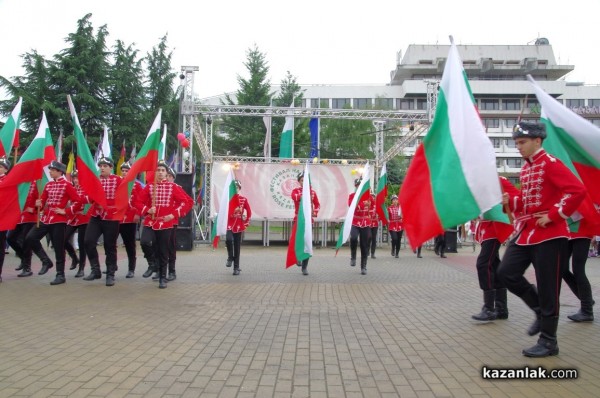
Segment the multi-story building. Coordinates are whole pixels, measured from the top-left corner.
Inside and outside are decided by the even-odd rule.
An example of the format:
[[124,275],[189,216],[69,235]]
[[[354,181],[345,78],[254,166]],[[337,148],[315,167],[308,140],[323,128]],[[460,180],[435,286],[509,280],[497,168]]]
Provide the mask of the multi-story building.
[[[522,160],[511,137],[512,127],[520,116],[524,120],[539,119],[540,108],[526,75],[531,75],[543,89],[562,103],[600,127],[600,85],[593,86],[582,83],[567,82],[565,78],[576,66],[557,64],[552,47],[547,39],[541,38],[531,45],[457,45],[474,96],[489,137],[496,151],[498,172],[514,179],[521,167]],[[432,86],[436,87],[440,81],[450,45],[410,45],[404,54],[398,52],[396,68],[391,71],[389,84],[383,85],[319,85],[301,86],[304,91],[303,107],[316,108],[359,108],[392,109],[413,112],[426,112],[431,103]],[[410,158],[421,140],[417,139],[404,149],[404,155]]]

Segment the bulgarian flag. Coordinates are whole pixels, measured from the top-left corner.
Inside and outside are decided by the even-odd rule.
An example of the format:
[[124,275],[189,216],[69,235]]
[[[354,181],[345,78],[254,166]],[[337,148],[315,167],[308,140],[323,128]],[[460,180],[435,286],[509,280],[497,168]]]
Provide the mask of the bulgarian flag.
[[386,164],[384,163],[381,171],[380,176],[377,187],[376,200],[376,210],[379,217],[383,225],[387,225],[389,220],[389,216],[385,204],[388,192],[387,191],[387,173]]
[[546,125],[547,136],[543,143],[544,149],[550,154],[561,160],[584,184],[588,192],[588,196],[582,203],[578,209],[579,214],[586,220],[585,225],[592,229],[591,233],[600,235],[600,218],[592,203],[600,204],[600,144],[600,128],[568,109],[549,95],[528,75],[529,80],[533,86],[537,98],[541,106],[541,122]]
[[72,101],[70,95],[66,95],[73,123],[77,157],[76,162],[78,173],[79,182],[83,190],[89,198],[101,206],[106,207],[107,203],[105,193],[99,179],[99,169],[94,161],[80,125],[76,111]]
[[[166,160],[166,145],[167,125],[164,123],[163,128],[162,138],[160,140],[158,147],[158,160]],[[155,178],[155,169],[148,171],[145,175],[146,184],[154,182]]]
[[11,152],[13,145],[18,144],[18,131],[20,123],[21,117],[21,111],[22,99],[20,96],[17,104],[8,118],[0,131],[0,157],[3,156],[10,157]]
[[55,153],[49,128],[45,113],[43,113],[41,122],[37,133],[19,160],[14,166],[9,174],[5,177],[0,186],[0,197],[4,198],[0,210],[0,231],[12,230],[16,225],[24,208],[25,202],[32,183],[42,178],[43,173],[42,168],[55,159]]
[[338,239],[336,246],[336,255],[340,247],[348,240],[356,207],[361,198],[367,195],[371,195],[370,189],[369,166],[368,161],[363,170],[361,182],[356,191],[353,198],[343,223]]
[[285,124],[282,133],[280,143],[280,149],[279,158],[291,158],[293,155],[293,140],[294,120],[293,113],[294,103],[292,99],[292,104],[290,105],[290,109],[287,114],[292,116],[285,116]]
[[412,247],[416,248],[431,238],[441,234],[448,228],[462,224],[489,210],[501,202],[502,196],[496,166],[495,153],[480,118],[456,46],[452,42],[445,66],[438,95],[436,113],[430,129],[414,155],[401,188],[399,199],[403,214],[403,224]]
[[158,152],[160,140],[160,129],[162,109],[159,109],[158,113],[136,158],[130,170],[124,178],[121,184],[117,187],[115,195],[115,204],[117,211],[122,212],[128,208],[129,200],[129,195],[133,186],[134,180],[139,173],[151,171],[156,171],[158,160]]
[[239,206],[239,197],[237,194],[237,190],[234,181],[235,179],[231,167],[226,178],[222,194],[220,198],[218,213],[214,221],[212,230],[213,242],[213,248],[217,248],[220,236],[226,234],[229,215],[233,213],[234,209]]
[[286,268],[295,265],[304,260],[312,257],[313,251],[312,243],[313,239],[312,230],[312,205],[310,179],[309,173],[308,162],[305,167],[301,198],[296,221],[293,225],[287,251]]

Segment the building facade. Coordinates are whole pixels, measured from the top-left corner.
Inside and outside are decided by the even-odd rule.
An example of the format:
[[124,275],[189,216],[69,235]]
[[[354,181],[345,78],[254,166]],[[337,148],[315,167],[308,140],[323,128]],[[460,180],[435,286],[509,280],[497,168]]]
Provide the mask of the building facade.
[[[457,45],[475,99],[488,135],[495,149],[498,172],[514,180],[522,164],[522,159],[511,137],[513,126],[519,118],[523,120],[539,120],[540,108],[526,75],[531,75],[544,90],[566,106],[600,127],[600,85],[587,85],[565,81],[567,74],[575,69],[574,65],[558,65],[552,47],[547,39],[541,38],[531,45]],[[432,87],[436,88],[441,79],[450,45],[410,45],[404,54],[398,52],[396,68],[391,71],[389,83],[385,85],[315,85],[303,86],[303,107],[312,108],[391,109],[417,113],[426,112],[435,100],[432,96]],[[408,159],[413,155],[421,139],[416,139],[403,149],[403,153]]]

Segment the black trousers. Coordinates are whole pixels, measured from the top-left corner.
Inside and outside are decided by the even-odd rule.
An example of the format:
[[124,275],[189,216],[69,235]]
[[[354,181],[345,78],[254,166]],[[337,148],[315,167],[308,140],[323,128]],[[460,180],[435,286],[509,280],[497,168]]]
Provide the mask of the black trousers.
[[[36,223],[23,223],[17,224],[16,228],[8,233],[7,240],[10,247],[12,247],[16,255],[20,258],[23,265],[29,267],[31,266],[32,252],[32,248],[30,247],[25,251],[24,249],[26,236],[32,228],[36,226]],[[40,244],[35,253],[41,261],[49,261],[49,257],[41,245]]]
[[391,244],[392,246],[392,254],[394,255],[398,255],[400,248],[403,232],[402,230],[400,231],[389,231]]
[[586,275],[585,270],[591,239],[585,238],[569,239],[568,250],[568,254],[571,259],[571,265],[572,273],[567,266],[567,268],[564,273],[563,278],[574,294],[582,301],[592,301],[592,292],[590,283]]
[[481,242],[481,250],[476,261],[476,266],[480,288],[483,290],[490,290],[504,288],[502,283],[497,276],[498,268],[500,264],[499,250],[501,245],[497,239],[489,239]]
[[172,234],[172,228],[159,230],[154,230],[149,227],[144,227],[142,234],[140,243],[143,249],[145,246],[147,250],[151,250],[147,253],[154,255],[155,267],[156,272],[159,274],[159,278],[164,279],[166,276],[168,261],[168,251],[169,241]]
[[437,236],[434,240],[434,250],[440,254],[440,255],[444,255],[445,253],[446,245],[445,234],[442,234]]
[[66,223],[60,223],[48,224],[40,223],[39,227],[30,229],[26,236],[23,251],[25,252],[30,251],[39,252],[41,249],[41,245],[40,240],[47,235],[49,235],[55,254],[56,266],[56,273],[64,275],[65,263],[65,245]]
[[117,265],[117,241],[119,229],[119,221],[109,220],[103,220],[98,217],[91,217],[85,233],[84,246],[91,265],[99,265],[99,258],[97,248],[97,243],[100,237],[103,236],[103,243],[106,259],[107,275],[114,275]]
[[371,255],[374,255],[376,250],[377,244],[377,235],[379,226],[375,227],[371,227],[371,232],[370,247],[370,251]]
[[128,259],[128,271],[135,271],[136,265],[136,235],[137,223],[121,223],[119,226],[119,233],[122,238],[126,251]]
[[356,255],[358,244],[359,237],[360,241],[361,259],[365,259],[369,257],[369,253],[371,238],[371,227],[359,227],[352,225],[350,233],[350,238],[351,258],[356,260]]
[[227,230],[226,235],[226,246],[228,250],[228,259],[233,261],[234,268],[239,268],[241,247],[241,242],[242,232],[234,233],[230,230]]
[[85,239],[87,224],[82,224],[78,226],[74,226],[68,225],[66,227],[65,244],[65,248],[71,258],[78,258],[75,250],[73,246],[70,242],[71,238],[77,230],[78,234],[79,258],[79,266],[81,270],[85,265],[86,260]]
[[177,230],[177,226],[175,225],[172,229],[172,231],[171,236],[169,240],[168,253],[168,267],[169,273],[175,273],[176,255],[176,244]]
[[154,242],[155,235],[151,227],[143,226],[140,239],[140,245],[146,259],[148,263],[149,268],[154,268],[153,271],[157,272],[155,260],[156,256],[156,250]]
[[[514,294],[521,298],[535,296],[531,291],[531,285],[524,276],[525,271],[533,263],[537,282],[537,298],[542,317],[554,317],[559,315],[560,305],[559,300],[562,277],[568,266],[568,238],[558,238],[533,245],[523,246],[515,244],[514,240],[509,243],[498,270],[498,275],[507,288]],[[535,304],[531,302],[525,302],[534,309]]]

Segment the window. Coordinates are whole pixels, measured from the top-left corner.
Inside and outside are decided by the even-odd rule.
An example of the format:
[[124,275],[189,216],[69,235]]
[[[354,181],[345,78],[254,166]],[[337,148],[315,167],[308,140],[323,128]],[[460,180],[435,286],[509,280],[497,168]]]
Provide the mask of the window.
[[366,109],[371,108],[372,103],[370,98],[354,98],[353,101],[353,108],[356,109]]
[[521,186],[520,185],[520,182],[519,177],[507,177],[507,178],[511,183],[517,187]]
[[570,108],[577,107],[581,107],[585,106],[584,101],[583,99],[567,99],[566,102],[566,107]]
[[510,132],[516,123],[517,125],[517,119],[515,118],[511,118],[507,119],[503,119],[504,125],[504,127],[510,130]]
[[504,160],[506,159],[498,158],[496,160],[496,164],[497,168],[503,168],[504,166]]
[[397,108],[401,110],[414,110],[415,108],[415,104],[414,99],[410,98],[412,99],[399,99],[399,105]]
[[509,148],[516,148],[516,144],[514,140],[512,139],[507,139],[506,142],[506,147]]
[[378,109],[391,110],[393,106],[393,99],[389,98],[376,98],[375,101],[375,108]]
[[483,118],[484,126],[487,128],[485,129],[492,128],[499,128],[499,119],[493,118],[485,118],[484,120]]
[[480,109],[483,110],[499,110],[499,104],[498,100],[494,99],[482,99]]
[[497,149],[501,147],[502,143],[503,140],[500,138],[490,138],[490,140],[492,143],[493,147]]
[[523,159],[519,158],[510,158],[505,160],[508,167],[515,168],[519,168],[523,165],[522,164]]
[[311,103],[310,107],[313,108],[329,108],[329,99],[322,99],[324,98],[318,99],[313,99],[315,98],[311,99]]
[[591,107],[600,107],[600,99],[588,99],[588,106]]
[[417,98],[417,104],[416,109],[419,110],[427,110],[427,99],[425,98]]
[[348,98],[333,98],[332,101],[332,108],[335,109],[343,109],[346,107],[350,106],[350,99]]
[[591,120],[590,120],[592,124],[596,125],[596,126],[600,127],[600,119],[593,119]]
[[502,109],[505,110],[512,111],[516,111],[520,110],[520,101],[517,99],[503,99],[502,102]]

